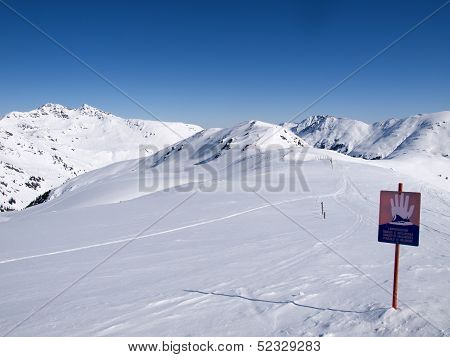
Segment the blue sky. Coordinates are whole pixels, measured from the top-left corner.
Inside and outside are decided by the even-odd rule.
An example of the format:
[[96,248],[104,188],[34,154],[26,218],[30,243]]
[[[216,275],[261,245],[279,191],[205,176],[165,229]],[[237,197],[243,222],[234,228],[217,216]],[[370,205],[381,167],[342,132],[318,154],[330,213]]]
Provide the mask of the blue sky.
[[[178,1],[79,1],[73,2],[0,0],[7,3],[85,61],[162,120],[192,122],[207,127],[222,127],[246,120],[256,119],[277,123],[286,121],[376,53],[442,4],[444,0],[410,1]],[[316,114],[332,114],[371,122],[389,118],[450,109],[450,4],[425,23],[300,117]],[[19,17],[0,3],[1,82],[0,115],[15,110],[30,110],[46,102],[54,102],[73,107],[86,103],[124,117],[151,118],[148,114],[110,86]]]

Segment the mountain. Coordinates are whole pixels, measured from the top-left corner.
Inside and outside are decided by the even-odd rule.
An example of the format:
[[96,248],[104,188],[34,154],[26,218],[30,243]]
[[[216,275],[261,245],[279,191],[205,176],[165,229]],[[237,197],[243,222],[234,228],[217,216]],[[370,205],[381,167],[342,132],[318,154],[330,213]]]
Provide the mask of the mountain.
[[[302,139],[280,126],[259,121],[251,121],[242,123],[230,128],[222,129],[206,129],[188,138],[174,146],[161,151],[155,156],[156,164],[174,155],[181,157],[185,156],[183,160],[188,161],[192,164],[198,165],[218,159],[229,151],[236,153],[236,151],[238,156],[247,156],[241,153],[252,152],[264,152],[274,150],[279,150],[291,148],[305,147],[309,145]],[[237,158],[235,153],[234,160]]]
[[55,189],[51,193],[45,200],[52,200],[61,196],[67,198],[71,205],[89,206],[101,203],[107,204],[130,200],[148,194],[176,187],[181,187],[190,182],[213,182],[222,181],[234,175],[240,175],[234,179],[246,179],[245,174],[253,175],[257,172],[267,171],[271,162],[276,162],[280,159],[289,159],[296,152],[301,155],[309,146],[301,138],[277,125],[257,121],[243,122],[231,128],[220,129],[216,128],[203,130],[154,154],[139,160],[132,160],[115,163],[104,168],[92,171],[75,178]]
[[297,123],[286,123],[281,125],[291,130],[311,145],[320,148],[330,149],[356,157],[367,159],[390,159],[404,155],[413,156],[418,154],[439,156],[448,158],[450,151],[448,143],[450,135],[450,111],[445,111],[429,114],[421,114],[400,119],[391,119],[372,124],[368,124],[360,121],[329,116],[314,116]]
[[124,119],[87,105],[72,109],[56,104],[49,103],[29,112],[12,112],[0,119],[0,210],[20,209],[25,207],[38,196],[74,177],[88,171],[116,162],[139,157],[139,145],[151,145],[152,151],[156,151],[192,135],[201,130],[199,126],[182,123],[170,123],[133,119]]

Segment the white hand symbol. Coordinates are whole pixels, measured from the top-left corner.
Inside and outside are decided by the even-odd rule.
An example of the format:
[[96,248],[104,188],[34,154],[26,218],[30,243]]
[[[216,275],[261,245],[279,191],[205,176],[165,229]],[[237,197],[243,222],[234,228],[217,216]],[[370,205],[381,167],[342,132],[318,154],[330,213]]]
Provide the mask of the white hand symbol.
[[409,220],[412,215],[414,211],[415,206],[413,204],[408,210],[409,202],[409,196],[405,195],[402,192],[400,195],[396,194],[394,198],[395,198],[395,203],[393,199],[390,199],[391,207],[391,211],[393,219],[394,220],[396,216],[398,216],[405,220]]

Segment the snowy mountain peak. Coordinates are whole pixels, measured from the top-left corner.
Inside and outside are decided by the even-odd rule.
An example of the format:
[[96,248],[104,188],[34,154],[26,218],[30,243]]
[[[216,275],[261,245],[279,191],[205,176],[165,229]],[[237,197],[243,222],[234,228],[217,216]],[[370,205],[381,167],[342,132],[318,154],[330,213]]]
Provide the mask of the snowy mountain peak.
[[62,105],[58,104],[51,103],[47,103],[34,110],[33,110],[29,113],[32,113],[36,115],[53,115],[60,118],[66,118],[71,110],[71,109]]
[[309,145],[306,142],[285,128],[279,126],[274,124],[253,120],[254,121],[244,122],[230,128],[220,129],[206,129],[164,150],[149,158],[153,166],[157,166],[169,160],[175,160],[189,162],[195,165],[199,165],[222,159],[232,153],[235,159],[239,158],[243,159],[256,153],[271,150],[301,148]]
[[14,111],[7,114],[1,119],[27,119],[46,117],[67,118],[72,109],[59,104],[51,103],[47,103],[42,105],[37,108],[27,112]]
[[280,147],[285,148],[293,146],[307,146],[307,143],[280,126],[260,121],[252,120],[254,121],[245,122],[237,125],[227,130],[228,136],[235,142],[244,145],[251,145],[259,148],[260,149],[266,149],[270,147]]
[[76,110],[81,114],[83,114],[100,118],[103,118],[111,114],[102,110],[91,106],[87,104],[84,104],[77,109]]
[[355,125],[370,126],[367,124],[356,120],[345,118],[337,117],[329,115],[315,115],[307,118],[299,123],[294,123],[290,126],[295,127],[297,132],[308,128],[309,130],[314,129],[323,129],[333,127],[335,127],[339,125],[343,125],[347,126],[351,125]]
[[53,103],[46,103],[37,108],[39,110],[49,111],[58,110],[69,110],[70,108],[64,106],[59,104]]
[[157,149],[162,149],[194,134],[202,129],[198,126],[182,123],[165,123],[145,120],[123,119],[86,104],[75,110],[58,104],[48,103],[28,112],[11,112],[0,121],[0,211],[24,208],[38,196],[77,175],[119,161],[138,158],[140,144],[151,145]]
[[304,121],[310,124],[317,123],[331,122],[340,119],[344,119],[342,118],[338,118],[334,116],[328,115],[314,115],[309,117]]
[[100,109],[91,106],[85,103],[83,104],[78,108],[80,111],[85,110],[98,110]]
[[316,115],[305,119],[299,123],[287,123],[282,125],[290,130],[310,144],[316,147],[334,150],[339,152],[346,153],[351,152],[361,137],[368,134],[370,130],[370,125],[356,120],[335,117],[328,115]]

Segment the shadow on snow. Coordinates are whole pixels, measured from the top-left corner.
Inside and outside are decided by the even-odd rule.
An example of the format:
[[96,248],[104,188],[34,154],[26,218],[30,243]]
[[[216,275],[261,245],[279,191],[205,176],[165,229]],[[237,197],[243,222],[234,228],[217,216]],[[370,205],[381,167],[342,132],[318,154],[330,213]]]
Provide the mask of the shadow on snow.
[[294,301],[290,300],[282,300],[282,301],[252,298],[235,294],[230,294],[211,292],[200,291],[198,290],[183,289],[183,291],[192,293],[196,293],[206,295],[222,296],[223,297],[238,298],[250,301],[257,302],[269,303],[274,304],[291,304],[300,307],[312,309],[322,311],[327,311],[347,313],[354,313],[361,314],[374,312],[380,310],[384,312],[390,309],[386,308],[381,307],[381,308],[370,309],[361,311],[357,310],[349,310],[333,308],[327,308],[314,306],[310,305],[300,304]]

